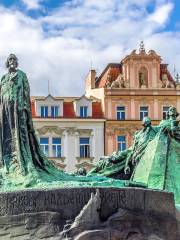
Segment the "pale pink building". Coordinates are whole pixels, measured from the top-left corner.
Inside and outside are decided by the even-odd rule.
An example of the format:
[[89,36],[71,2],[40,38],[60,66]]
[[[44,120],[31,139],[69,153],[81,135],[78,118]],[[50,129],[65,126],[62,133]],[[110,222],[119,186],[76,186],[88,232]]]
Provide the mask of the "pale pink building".
[[101,100],[103,112],[106,119],[105,128],[105,155],[108,155],[119,149],[122,150],[130,146],[132,142],[132,137],[135,131],[141,127],[141,121],[143,117],[148,115],[152,120],[153,125],[158,124],[161,119],[166,117],[169,106],[174,105],[180,113],[180,84],[174,80],[167,67],[168,65],[163,63],[160,56],[153,50],[146,52],[143,43],[141,43],[139,51],[133,50],[130,55],[128,55],[119,63],[109,63],[102,73],[97,78],[95,70],[90,71],[86,79],[86,91],[85,93],[87,97],[93,96]]

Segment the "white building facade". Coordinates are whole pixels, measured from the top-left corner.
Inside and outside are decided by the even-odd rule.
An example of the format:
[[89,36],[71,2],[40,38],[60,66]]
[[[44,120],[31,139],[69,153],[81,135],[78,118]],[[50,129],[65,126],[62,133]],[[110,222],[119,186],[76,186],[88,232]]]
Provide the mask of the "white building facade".
[[55,98],[50,95],[46,97],[32,97],[32,108],[33,122],[37,136],[38,136],[42,149],[48,158],[52,161],[60,168],[70,173],[75,172],[80,168],[84,167],[88,170],[98,161],[100,157],[104,155],[104,124],[105,120],[101,110],[101,102],[95,99],[89,99],[84,96],[80,98],[61,98],[57,97]]

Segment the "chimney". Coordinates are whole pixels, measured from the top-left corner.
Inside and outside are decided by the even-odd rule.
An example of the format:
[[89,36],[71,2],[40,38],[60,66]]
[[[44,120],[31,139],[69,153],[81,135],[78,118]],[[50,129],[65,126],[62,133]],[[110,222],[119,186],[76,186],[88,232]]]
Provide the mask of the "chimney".
[[96,72],[95,70],[90,70],[86,78],[85,83],[85,92],[89,91],[90,90],[95,88],[95,84]]

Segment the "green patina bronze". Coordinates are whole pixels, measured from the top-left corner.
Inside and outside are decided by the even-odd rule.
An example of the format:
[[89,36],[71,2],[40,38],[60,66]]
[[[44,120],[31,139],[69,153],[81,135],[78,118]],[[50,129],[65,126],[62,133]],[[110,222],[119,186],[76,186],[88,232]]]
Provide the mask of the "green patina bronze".
[[11,53],[7,60],[8,73],[3,76],[1,80],[1,91],[0,98],[1,104],[0,112],[1,110],[0,119],[0,153],[1,167],[0,171],[1,189],[2,191],[20,189],[31,187],[58,187],[69,186],[94,186],[92,185],[101,186],[111,186],[113,181],[113,180],[102,177],[90,177],[74,176],[66,173],[58,169],[51,163],[48,160],[42,151],[39,144],[34,130],[31,113],[29,84],[26,75],[23,71],[17,69],[18,64],[17,57]]
[[[71,186],[84,187],[92,186],[97,187],[121,187],[136,186],[168,191],[174,193],[176,204],[180,204],[180,127],[177,119],[178,113],[174,107],[169,108],[168,119],[163,121],[157,126],[152,126],[150,118],[146,117],[143,121],[143,129],[137,132],[134,136],[134,141],[132,146],[128,149],[122,152],[117,152],[108,157],[100,159],[96,166],[85,176],[78,176],[75,174],[68,174],[56,168],[46,157],[42,152],[35,133],[32,121],[30,102],[29,84],[25,73],[17,69],[18,64],[16,55],[11,54],[7,60],[8,73],[3,76],[1,80],[0,107],[0,156],[1,160],[0,177],[0,187],[1,191],[10,191],[18,189],[32,188],[73,187]],[[85,171],[79,171],[79,174],[85,175]]]
[[179,115],[175,107],[170,107],[168,113],[168,120],[162,120],[158,126],[152,127],[150,118],[146,117],[143,120],[143,129],[135,133],[133,145],[128,149],[122,152],[119,151],[106,158],[100,160],[97,164],[87,175],[101,175],[118,178],[130,180],[125,182],[125,186],[129,186],[144,187],[152,189],[163,190],[174,193],[176,204],[180,204],[180,130],[179,121],[175,118]]
[[95,174],[118,178],[125,179],[129,179],[132,175],[134,171],[135,166],[140,160],[144,154],[146,148],[149,142],[151,142],[157,134],[157,127],[152,127],[151,125],[151,121],[149,117],[145,117],[143,120],[143,129],[139,131],[136,132],[134,136],[134,140],[133,144],[130,148],[126,150],[121,152],[122,151],[114,152],[111,156],[104,158],[102,158],[98,163],[88,174],[89,175],[93,175]]

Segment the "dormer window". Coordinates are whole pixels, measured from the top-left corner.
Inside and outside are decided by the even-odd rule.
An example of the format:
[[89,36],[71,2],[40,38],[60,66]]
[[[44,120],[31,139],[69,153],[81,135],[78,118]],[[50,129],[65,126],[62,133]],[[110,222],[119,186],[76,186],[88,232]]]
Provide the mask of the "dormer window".
[[43,118],[48,117],[48,106],[41,106],[40,110],[41,108],[41,117],[45,117]]
[[59,116],[59,106],[51,106],[51,117],[55,118]]
[[80,106],[80,117],[84,118],[88,116],[88,107],[86,106]]

